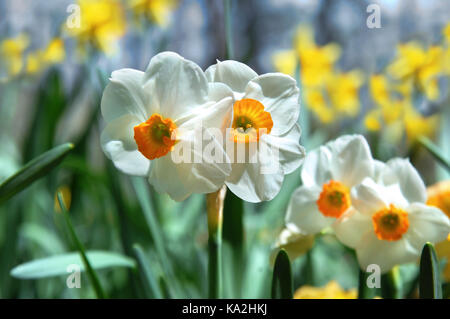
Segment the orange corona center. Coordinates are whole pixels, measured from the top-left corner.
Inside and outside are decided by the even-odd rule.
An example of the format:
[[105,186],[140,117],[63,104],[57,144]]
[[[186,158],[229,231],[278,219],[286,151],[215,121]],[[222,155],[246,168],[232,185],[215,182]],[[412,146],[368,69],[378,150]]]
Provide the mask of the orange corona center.
[[232,128],[233,128],[232,135],[234,142],[244,142],[246,143],[258,141],[262,134],[269,134],[273,126],[273,122],[269,112],[264,111],[264,105],[258,101],[253,99],[242,99],[234,103],[233,110],[234,115],[233,119]]
[[172,150],[176,142],[176,141],[173,135],[174,131],[177,127],[169,117],[165,119],[159,114],[155,113],[146,121],[134,127],[134,138],[137,144],[139,151],[147,158],[151,160],[161,157],[165,155]]
[[329,217],[333,217],[338,218],[351,206],[351,202],[349,190],[346,186],[339,182],[332,180],[328,183],[323,185],[323,188],[318,200],[316,201],[319,210],[324,216]]
[[391,204],[390,206],[382,209],[375,213],[372,217],[373,227],[378,239],[383,240],[393,241],[401,239],[404,233],[408,230],[409,226],[408,213],[403,210],[398,208]]

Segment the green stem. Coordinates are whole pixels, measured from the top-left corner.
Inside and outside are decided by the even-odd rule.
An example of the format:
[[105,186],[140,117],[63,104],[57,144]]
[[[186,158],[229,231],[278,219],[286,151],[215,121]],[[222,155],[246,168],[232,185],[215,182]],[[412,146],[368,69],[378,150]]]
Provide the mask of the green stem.
[[208,226],[208,254],[209,258],[208,265],[208,275],[209,285],[208,298],[213,299],[222,298],[222,236],[223,214],[223,209],[226,192],[226,186],[223,186],[220,190],[214,193],[210,193],[206,195],[207,216]]
[[229,59],[233,59],[234,57],[234,49],[232,33],[232,26],[231,5],[231,0],[224,0],[225,23],[226,43],[226,58]]
[[70,219],[67,209],[63,200],[62,194],[59,191],[57,195],[61,210],[66,222],[69,232],[71,239],[75,245],[80,254],[90,281],[96,293],[98,299],[103,299],[107,297],[102,287],[97,274],[94,269],[91,265],[86,255],[84,246],[83,245],[76,234]]

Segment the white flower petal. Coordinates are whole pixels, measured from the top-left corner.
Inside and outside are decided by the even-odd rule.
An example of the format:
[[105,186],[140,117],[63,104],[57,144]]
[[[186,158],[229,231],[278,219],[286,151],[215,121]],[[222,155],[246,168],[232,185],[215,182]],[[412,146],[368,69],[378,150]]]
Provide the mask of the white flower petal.
[[372,179],[375,181],[379,181],[383,172],[386,168],[385,169],[386,165],[384,162],[374,159],[373,162],[373,175]]
[[212,83],[208,83],[209,93],[208,99],[211,101],[219,101],[226,98],[230,97],[233,98],[233,91],[226,84],[218,82],[214,82]]
[[385,167],[380,176],[380,180],[386,185],[398,183],[405,198],[411,203],[415,202],[426,203],[426,188],[420,176],[416,170],[407,159],[396,158],[387,162]]
[[298,120],[300,112],[299,97],[299,89],[294,79],[287,75],[279,73],[269,73],[257,77],[250,81],[247,86],[244,97],[245,98],[255,99],[264,105],[266,111],[270,113],[273,121],[273,125],[270,135],[281,135],[292,128]]
[[377,184],[370,178],[365,178],[362,183],[354,187],[351,191],[351,196],[352,204],[355,208],[357,210],[363,214],[371,216],[378,211],[384,208],[389,206],[390,201],[386,197],[387,193],[385,188]]
[[146,158],[137,150],[137,146],[134,137],[133,127],[141,122],[135,115],[129,114],[115,119],[108,123],[101,135],[101,144],[105,153],[113,162],[116,167],[123,172],[132,175],[145,176],[148,174],[150,166],[150,161]]
[[[149,181],[159,193],[168,193],[170,197],[177,201],[181,201],[185,199],[192,193],[210,193],[218,190],[224,183],[226,178],[231,172],[231,164],[225,160],[222,162],[208,162],[204,160],[204,154],[205,148],[209,145],[214,145],[214,149],[221,153],[218,155],[226,158],[225,153],[220,142],[212,138],[207,129],[201,128],[199,137],[194,130],[185,130],[183,135],[179,137],[179,141],[175,146],[174,150],[166,155],[153,161],[150,172]],[[176,157],[179,152],[179,148],[183,150],[181,154],[185,151],[189,154],[189,158],[185,161]],[[194,145],[200,145],[203,147],[198,148]],[[200,159],[197,162],[196,158]]]
[[235,61],[231,60],[227,60],[222,62],[218,61],[217,64],[210,66],[205,72],[207,78],[209,82],[220,82],[225,84],[231,88],[235,92],[239,93],[243,93],[249,81],[256,77],[258,74],[245,64]]
[[417,249],[421,251],[426,242],[437,243],[446,240],[450,232],[450,222],[448,217],[438,208],[419,203],[414,203],[407,208],[409,223],[409,229],[405,235],[413,246]]
[[180,127],[189,128],[193,129],[201,127],[207,129],[219,129],[223,138],[225,135],[225,129],[231,125],[232,117],[232,103],[233,101],[231,97],[227,97],[215,103],[212,102],[199,107],[195,109],[185,118],[179,120],[175,123]]
[[175,121],[184,116],[196,107],[207,103],[208,93],[208,87],[207,80],[203,72],[199,66],[193,62],[185,59],[173,52],[164,52],[157,55],[152,58],[145,73],[144,82],[144,89],[153,93],[151,103],[158,107],[163,117],[168,117]]
[[302,169],[301,174],[301,178],[304,186],[317,186],[322,187],[323,184],[332,179],[332,174],[330,169],[331,153],[329,149],[325,146],[320,146],[319,148],[314,150],[307,153]]
[[141,123],[149,118],[149,112],[150,98],[146,91],[142,90],[142,88],[144,73],[140,71],[131,69],[122,69],[113,72],[110,81],[104,90],[101,102],[101,108],[102,114],[106,122],[108,122],[127,114],[133,114],[139,118]]
[[[231,177],[228,177],[226,183],[227,187],[236,195],[245,201],[254,203],[258,202],[271,200],[279,193],[284,177],[283,173],[277,172],[272,174],[262,173],[264,166],[259,160],[257,163],[247,163],[243,164],[239,163],[232,164],[232,170]],[[239,173],[236,173],[236,168]]]
[[268,134],[263,135],[261,139],[266,143],[273,149],[278,149],[279,158],[279,162],[284,174],[289,174],[296,170],[300,166],[303,161],[305,157],[305,150],[299,143],[300,136],[301,132],[299,124],[295,124],[292,129],[281,136],[275,136]]
[[326,217],[318,210],[316,202],[320,196],[321,189],[316,187],[309,187],[301,186],[293,193],[287,211],[285,221],[286,227],[292,231],[304,234],[316,234],[332,224],[337,219]]
[[369,232],[364,237],[356,248],[357,258],[362,270],[366,270],[368,265],[375,264],[379,266],[382,273],[385,273],[392,269],[395,265],[407,263],[416,261],[419,256],[420,251],[415,248],[404,238],[394,241],[379,240],[376,236],[374,232]]
[[345,135],[325,145],[331,149],[332,159],[330,163],[332,175],[334,179],[350,187],[360,183],[365,177],[371,177],[373,173],[373,161],[370,148],[364,137],[360,135]]
[[370,216],[362,214],[353,208],[350,208],[345,214],[338,219],[336,221],[333,225],[333,229],[334,229],[337,237],[341,242],[349,247],[354,248],[359,244],[364,236],[369,232],[374,232],[373,225]]

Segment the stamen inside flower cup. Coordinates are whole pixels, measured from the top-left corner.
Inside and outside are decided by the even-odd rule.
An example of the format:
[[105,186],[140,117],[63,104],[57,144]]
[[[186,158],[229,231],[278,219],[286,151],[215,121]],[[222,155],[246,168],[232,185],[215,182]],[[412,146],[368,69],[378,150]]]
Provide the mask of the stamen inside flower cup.
[[177,127],[175,123],[169,118],[164,119],[160,114],[155,113],[146,121],[134,127],[134,138],[137,144],[139,151],[147,158],[151,160],[162,157],[171,151],[176,142],[172,135]]
[[401,239],[404,233],[408,230],[409,226],[408,213],[405,211],[390,204],[390,206],[382,209],[375,213],[372,217],[373,227],[378,239],[382,240],[395,241]]
[[249,99],[243,99],[235,102],[233,107],[234,115],[232,126],[233,129],[232,134],[233,141],[239,143],[241,142],[246,143],[258,141],[262,134],[269,134],[273,126],[272,118],[269,112],[264,111],[264,105],[257,100]]
[[348,187],[341,183],[333,180],[328,183],[324,184],[318,200],[316,202],[319,210],[324,216],[331,217],[339,218],[351,205],[350,193]]

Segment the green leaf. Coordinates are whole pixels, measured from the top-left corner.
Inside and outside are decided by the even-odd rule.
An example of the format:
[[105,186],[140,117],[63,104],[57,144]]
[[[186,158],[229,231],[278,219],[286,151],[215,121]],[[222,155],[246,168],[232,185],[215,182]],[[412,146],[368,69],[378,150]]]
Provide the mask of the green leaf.
[[381,277],[381,295],[383,299],[402,299],[402,293],[401,289],[402,285],[401,278],[398,265],[394,267],[387,273],[383,274]]
[[[52,277],[63,275],[68,275],[67,267],[72,264],[79,265],[82,272],[86,270],[79,252],[74,252],[38,259],[24,263],[13,268],[10,273],[13,277],[21,279],[34,279]],[[98,269],[102,269],[114,267],[135,267],[135,263],[133,259],[127,257],[117,253],[113,253],[105,251],[88,251],[86,254],[90,261],[93,268]]]
[[289,258],[287,254],[283,248],[278,253],[276,258],[273,272],[272,289],[272,299],[293,299],[293,284],[291,268]]
[[426,243],[422,251],[420,262],[420,272],[419,289],[420,299],[442,299],[442,288],[440,280],[439,264],[438,263],[436,253],[434,247],[431,243]]
[[244,231],[243,218],[244,212],[243,201],[229,190],[227,192],[224,203],[222,239],[223,269],[224,281],[224,292],[226,298],[240,298],[242,287],[243,278],[242,277],[244,269],[243,264],[243,251]]
[[420,136],[418,140],[421,145],[428,150],[433,157],[445,168],[449,171],[450,171],[450,161],[443,156],[440,151],[438,146],[433,143],[432,141],[427,138],[423,136]]
[[78,237],[71,222],[68,212],[62,197],[62,194],[59,192],[57,196],[60,206],[62,209],[62,213],[66,221],[67,229],[68,227],[69,234],[73,243],[78,250],[82,259],[83,263],[86,268],[87,273],[90,281],[96,293],[98,299],[102,299],[106,298],[106,294],[105,294],[98,277],[96,272],[91,264],[89,259],[86,254],[85,249]]
[[0,204],[7,200],[30,185],[36,180],[45,175],[59,164],[62,160],[74,147],[74,145],[70,143],[66,143],[56,147],[44,153],[32,160],[16,173],[0,184]]
[[367,281],[369,274],[366,272],[360,269],[359,272],[359,276],[358,295],[358,299],[371,299],[375,297],[375,289],[377,288],[369,288],[367,285]]
[[159,299],[163,298],[163,295],[157,281],[157,279],[150,264],[149,265],[148,259],[144,252],[142,248],[139,244],[134,244],[133,249],[137,258],[140,270],[145,280],[146,287],[151,293],[153,297]]
[[172,265],[169,258],[164,245],[165,240],[162,233],[151,204],[147,183],[143,178],[137,177],[132,177],[131,181],[145,218],[153,241],[161,264],[165,272],[166,280],[170,285],[172,296],[176,298],[181,295],[181,289],[175,278]]

